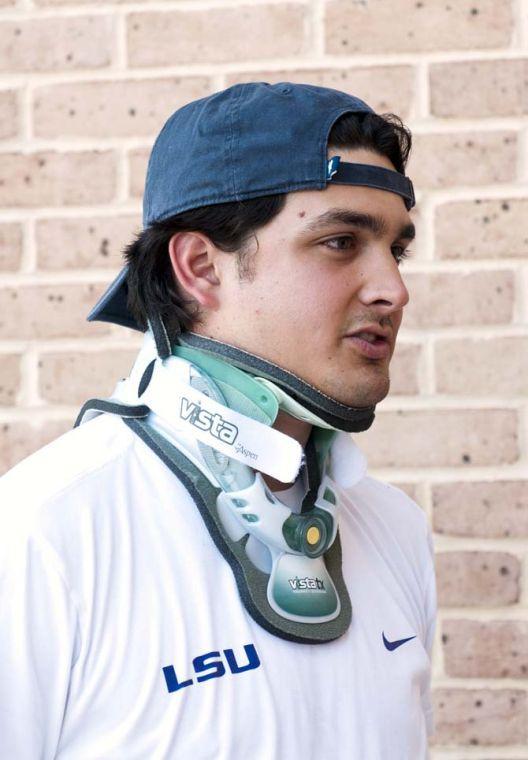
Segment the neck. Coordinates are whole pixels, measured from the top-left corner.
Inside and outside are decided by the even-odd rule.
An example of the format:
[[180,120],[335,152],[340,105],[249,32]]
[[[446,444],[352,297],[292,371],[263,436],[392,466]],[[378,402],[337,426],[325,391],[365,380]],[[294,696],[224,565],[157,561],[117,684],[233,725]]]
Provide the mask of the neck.
[[[293,417],[280,409],[273,425],[273,428],[297,440],[304,449],[310,435],[312,428],[311,424]],[[262,472],[262,477],[272,491],[284,490],[294,484],[292,483],[284,483]]]

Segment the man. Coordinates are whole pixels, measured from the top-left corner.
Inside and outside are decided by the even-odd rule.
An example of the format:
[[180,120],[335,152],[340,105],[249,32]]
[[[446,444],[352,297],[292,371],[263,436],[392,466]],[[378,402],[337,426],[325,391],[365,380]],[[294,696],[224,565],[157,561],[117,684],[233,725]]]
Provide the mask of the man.
[[146,330],[145,342],[129,378],[119,383],[111,399],[87,402],[74,429],[15,468],[2,481],[1,575],[2,579],[0,756],[22,758],[348,758],[416,760],[427,757],[427,732],[431,733],[430,662],[436,606],[430,530],[422,511],[403,492],[367,476],[365,459],[349,435],[372,425],[375,405],[389,392],[388,369],[408,295],[398,267],[415,232],[409,214],[415,196],[404,172],[411,136],[397,119],[383,119],[357,98],[325,87],[255,82],[232,87],[179,109],[164,126],[151,153],[144,197],[144,230],[126,250],[128,265],[90,316]]

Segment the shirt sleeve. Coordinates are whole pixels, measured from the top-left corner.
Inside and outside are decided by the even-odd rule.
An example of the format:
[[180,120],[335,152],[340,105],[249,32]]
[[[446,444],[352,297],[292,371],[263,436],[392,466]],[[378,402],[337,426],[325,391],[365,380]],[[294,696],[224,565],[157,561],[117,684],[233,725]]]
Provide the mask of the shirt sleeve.
[[70,674],[76,655],[78,627],[77,609],[61,574],[61,566],[53,549],[41,539],[13,534],[6,530],[0,538],[0,757],[20,760],[51,759],[56,755],[68,693]]
[[427,681],[422,692],[422,707],[425,717],[427,733],[430,737],[434,732],[434,716],[431,695],[431,674],[432,652],[436,626],[437,608],[436,581],[434,562],[434,549],[432,535],[429,525],[427,528],[427,540],[429,552],[429,569],[427,573],[427,577],[424,596],[426,628],[425,637],[425,647],[429,657],[430,665]]

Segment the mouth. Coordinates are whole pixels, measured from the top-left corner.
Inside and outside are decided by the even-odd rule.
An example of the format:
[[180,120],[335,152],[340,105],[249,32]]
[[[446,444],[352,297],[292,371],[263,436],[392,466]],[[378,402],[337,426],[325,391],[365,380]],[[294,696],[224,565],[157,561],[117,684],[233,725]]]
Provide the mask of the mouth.
[[390,356],[391,346],[390,333],[378,327],[361,330],[345,336],[345,340],[359,353],[364,356],[371,359],[385,359]]

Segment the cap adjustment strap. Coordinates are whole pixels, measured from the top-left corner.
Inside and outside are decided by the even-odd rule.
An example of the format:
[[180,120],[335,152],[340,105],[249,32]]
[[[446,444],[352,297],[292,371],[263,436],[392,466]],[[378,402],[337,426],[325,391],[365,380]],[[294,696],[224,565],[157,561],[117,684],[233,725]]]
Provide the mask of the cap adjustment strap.
[[327,162],[327,181],[337,184],[342,184],[371,187],[399,194],[404,200],[407,211],[415,205],[415,198],[413,185],[410,179],[399,172],[375,165],[358,163],[342,162],[339,156],[335,156]]

